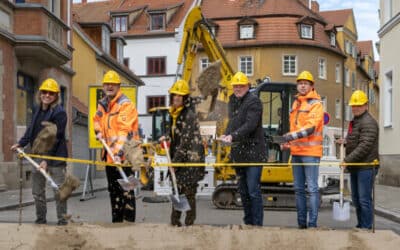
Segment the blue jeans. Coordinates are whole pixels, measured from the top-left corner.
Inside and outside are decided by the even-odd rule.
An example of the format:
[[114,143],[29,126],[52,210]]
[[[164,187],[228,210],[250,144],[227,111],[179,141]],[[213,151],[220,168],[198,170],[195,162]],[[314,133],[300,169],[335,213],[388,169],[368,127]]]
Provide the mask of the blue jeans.
[[[299,156],[292,156],[292,163],[313,163],[316,165],[293,165],[292,171],[293,169],[294,184],[297,212],[297,219],[299,227],[317,227],[318,212],[319,204],[319,190],[318,185],[319,165],[320,159],[319,157]],[[307,182],[307,190],[309,197],[309,220],[307,226],[307,207],[306,184]]]
[[244,168],[236,168],[236,172],[240,178],[239,181],[239,191],[241,198],[244,210],[244,223],[247,225],[252,225],[263,226],[263,200],[261,191],[260,180],[261,175],[262,167],[246,167]]
[[372,195],[372,190],[375,174],[376,176],[377,171],[371,168],[371,169],[360,170],[350,171],[351,185],[352,201],[356,211],[357,219],[357,223],[356,227],[360,228],[371,229],[373,221]]

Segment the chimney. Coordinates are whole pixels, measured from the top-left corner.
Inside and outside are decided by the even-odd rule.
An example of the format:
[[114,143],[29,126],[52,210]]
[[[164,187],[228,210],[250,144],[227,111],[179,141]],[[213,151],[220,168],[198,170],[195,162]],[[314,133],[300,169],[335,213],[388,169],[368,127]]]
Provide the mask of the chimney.
[[319,13],[319,3],[316,1],[312,1],[311,4],[311,10],[316,13]]

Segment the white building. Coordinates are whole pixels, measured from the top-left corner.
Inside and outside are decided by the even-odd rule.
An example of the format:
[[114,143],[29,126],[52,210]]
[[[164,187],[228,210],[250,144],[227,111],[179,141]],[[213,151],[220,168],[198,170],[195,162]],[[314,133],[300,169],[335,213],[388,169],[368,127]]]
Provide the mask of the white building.
[[380,100],[380,117],[379,121],[380,127],[380,155],[381,169],[379,175],[379,183],[396,186],[400,186],[400,150],[399,146],[400,134],[400,113],[395,111],[400,105],[400,66],[399,57],[396,51],[398,51],[398,43],[400,40],[400,1],[396,0],[380,0],[380,28],[378,32],[380,40],[379,44],[380,60],[380,77],[381,81]]

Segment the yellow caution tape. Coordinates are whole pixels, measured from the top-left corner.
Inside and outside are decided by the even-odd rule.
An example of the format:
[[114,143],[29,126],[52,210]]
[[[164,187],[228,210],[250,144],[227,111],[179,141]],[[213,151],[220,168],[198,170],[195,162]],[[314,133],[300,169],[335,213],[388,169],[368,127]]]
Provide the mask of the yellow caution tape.
[[[267,163],[263,162],[255,163],[158,163],[153,160],[150,165],[152,167],[165,167],[169,166],[174,167],[203,167],[207,166],[218,167],[244,167],[259,166],[286,167],[296,165],[309,166],[313,166],[318,164],[312,163]],[[131,167],[131,165],[125,164],[119,164],[109,163],[102,161],[89,160],[70,158],[52,156],[42,155],[28,154],[24,155],[34,158],[39,158],[49,160],[53,160],[84,164],[97,165],[103,166],[126,167]],[[346,167],[350,166],[354,167],[371,166],[378,166],[380,161],[376,160],[368,163],[353,163],[331,162],[320,162],[318,165],[321,166],[342,166]],[[20,154],[19,157],[23,157]]]

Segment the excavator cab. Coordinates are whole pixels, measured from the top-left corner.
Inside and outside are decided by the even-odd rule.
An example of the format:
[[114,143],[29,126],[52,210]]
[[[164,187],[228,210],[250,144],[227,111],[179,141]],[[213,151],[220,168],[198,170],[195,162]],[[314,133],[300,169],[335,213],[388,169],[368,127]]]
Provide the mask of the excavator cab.
[[169,117],[168,113],[169,107],[155,107],[149,110],[149,113],[153,114],[152,115],[152,132],[151,139],[153,142],[157,142],[159,138],[163,135],[165,135],[168,130],[169,122]]
[[262,122],[264,131],[264,135],[267,147],[268,162],[284,163],[289,161],[289,151],[280,151],[280,144],[282,141],[282,135],[288,132],[290,128],[289,125],[289,113],[294,97],[297,92],[296,85],[291,83],[281,83],[263,82],[251,91],[258,96],[262,102],[263,108]]

